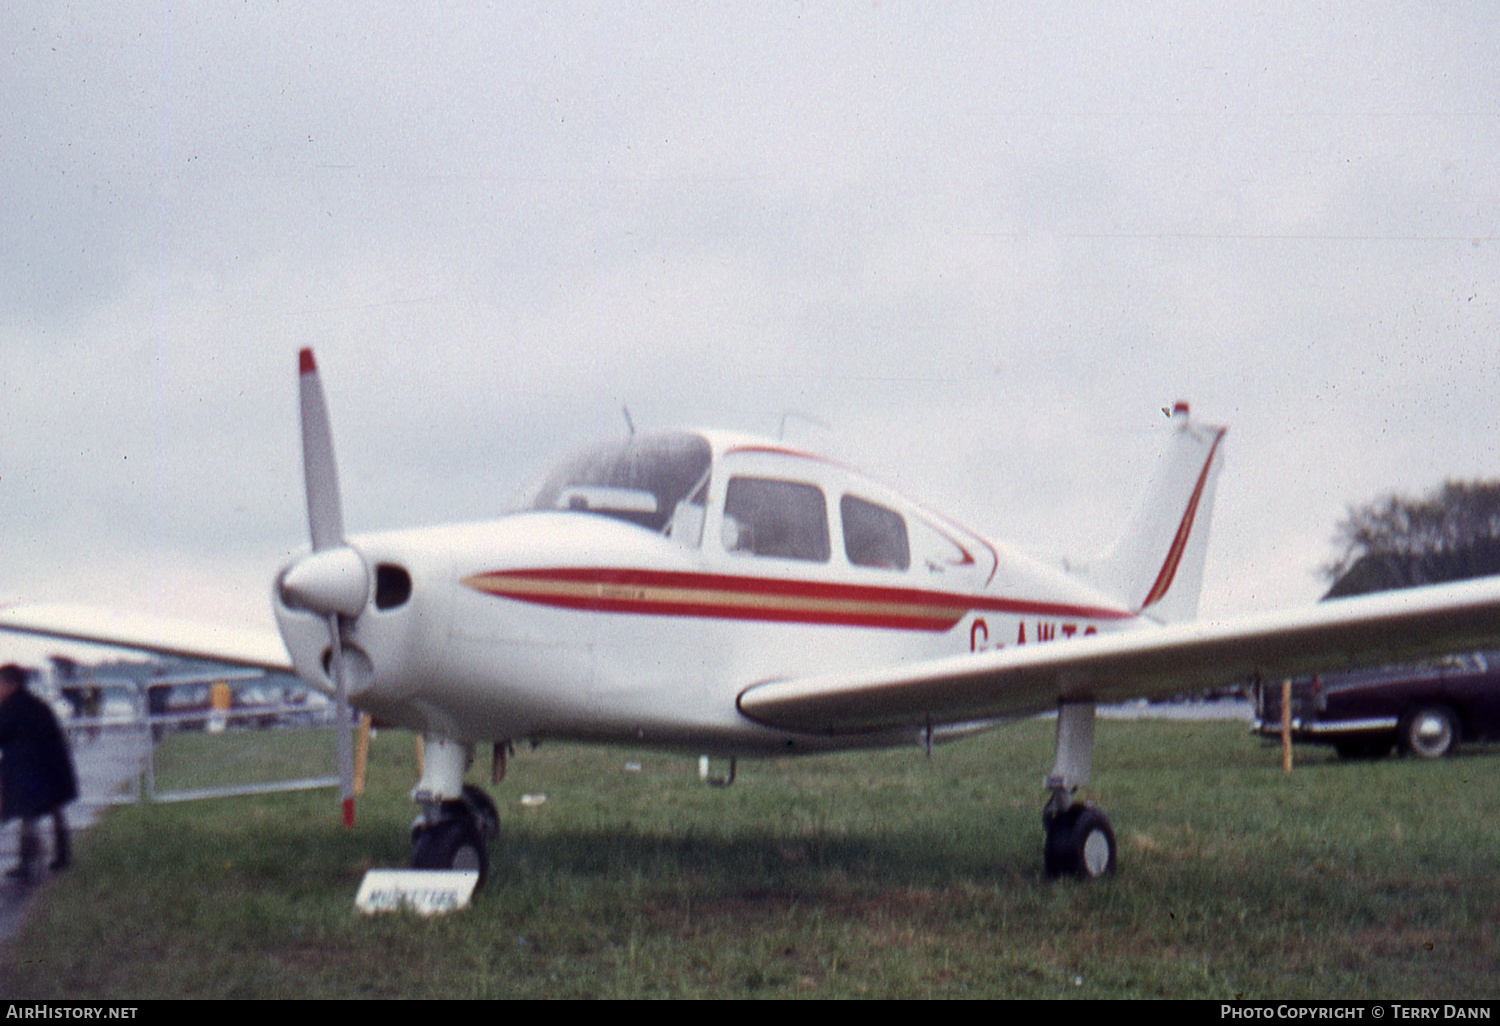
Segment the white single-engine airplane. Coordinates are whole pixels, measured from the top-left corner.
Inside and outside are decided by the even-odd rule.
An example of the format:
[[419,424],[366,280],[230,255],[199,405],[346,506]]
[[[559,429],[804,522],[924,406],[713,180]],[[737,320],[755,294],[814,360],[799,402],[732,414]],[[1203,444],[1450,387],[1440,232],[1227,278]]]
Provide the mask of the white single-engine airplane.
[[[1044,860],[1048,874],[1095,878],[1114,871],[1116,841],[1103,811],[1075,797],[1090,773],[1095,703],[1166,696],[1259,675],[1266,679],[1492,646],[1500,641],[1500,578],[1387,594],[1232,622],[1193,624],[1225,429],[1192,424],[1185,403],[1171,409],[1168,447],[1142,507],[1110,556],[1087,568],[1058,569],[1020,557],[840,465],[775,443],[711,432],[655,434],[603,446],[560,466],[524,511],[486,522],[344,538],[328,413],[312,352],[300,353],[303,446],[312,545],[275,579],[272,597],[281,637],[55,605],[0,610],[0,628],[295,671],[315,688],[423,737],[424,767],[415,791],[414,866],[484,869],[498,815],[484,791],[463,782],[477,745],[493,743],[497,771],[513,741],[550,739],[626,743],[730,758],[764,756],[933,743],[1053,709],[1058,713],[1054,765],[1046,780]],[[349,731],[339,730],[346,819],[350,814]]]

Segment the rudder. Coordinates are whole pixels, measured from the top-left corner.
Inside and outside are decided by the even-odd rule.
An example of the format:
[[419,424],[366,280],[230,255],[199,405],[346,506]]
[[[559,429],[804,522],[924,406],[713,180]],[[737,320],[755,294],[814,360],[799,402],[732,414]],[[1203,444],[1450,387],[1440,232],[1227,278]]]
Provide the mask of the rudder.
[[1187,402],[1178,402],[1171,410],[1172,429],[1169,441],[1149,480],[1146,495],[1111,552],[1082,573],[1092,584],[1128,603],[1132,610],[1165,624],[1196,619],[1217,477],[1222,466],[1222,441],[1228,428],[1191,423]]

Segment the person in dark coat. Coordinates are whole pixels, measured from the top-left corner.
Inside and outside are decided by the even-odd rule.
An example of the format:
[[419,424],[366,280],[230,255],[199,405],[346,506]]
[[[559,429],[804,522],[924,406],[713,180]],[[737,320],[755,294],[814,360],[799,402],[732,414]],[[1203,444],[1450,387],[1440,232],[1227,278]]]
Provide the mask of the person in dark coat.
[[69,837],[63,807],[78,797],[76,777],[68,746],[51,708],[25,688],[27,672],[15,664],[0,665],[0,824],[14,818],[21,818],[20,863],[6,875],[25,880],[32,879],[40,850],[35,821],[45,815],[53,816],[55,836],[54,858],[51,867],[54,871],[66,868],[70,859]]

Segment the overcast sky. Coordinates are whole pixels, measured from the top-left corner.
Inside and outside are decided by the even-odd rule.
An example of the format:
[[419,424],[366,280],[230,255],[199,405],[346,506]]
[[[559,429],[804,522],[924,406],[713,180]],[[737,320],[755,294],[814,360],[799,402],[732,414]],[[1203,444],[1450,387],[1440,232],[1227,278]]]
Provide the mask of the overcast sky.
[[[990,535],[1045,554],[1079,554],[1106,544],[1131,502],[1174,399],[1230,429],[1201,611],[1216,617],[1314,602],[1343,509],[1394,490],[1417,495],[1449,478],[1500,477],[1500,8],[1484,4],[632,3],[599,4],[9,3],[0,9],[0,386],[0,593],[5,599],[86,601],[269,625],[269,578],[306,536],[295,395],[296,349],[314,346],[329,395],[350,531],[483,517],[499,511],[570,447],[624,430],[623,404],[641,428],[702,424],[776,436],[785,415],[788,440],[842,457]],[[0,638],[0,658],[35,649]]]

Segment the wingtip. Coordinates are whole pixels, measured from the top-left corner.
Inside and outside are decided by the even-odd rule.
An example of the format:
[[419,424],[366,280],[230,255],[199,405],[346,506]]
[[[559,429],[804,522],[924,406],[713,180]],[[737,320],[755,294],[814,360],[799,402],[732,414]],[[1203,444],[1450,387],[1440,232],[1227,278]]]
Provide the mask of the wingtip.
[[310,348],[302,348],[299,353],[299,374],[315,373],[317,369],[312,349]]

